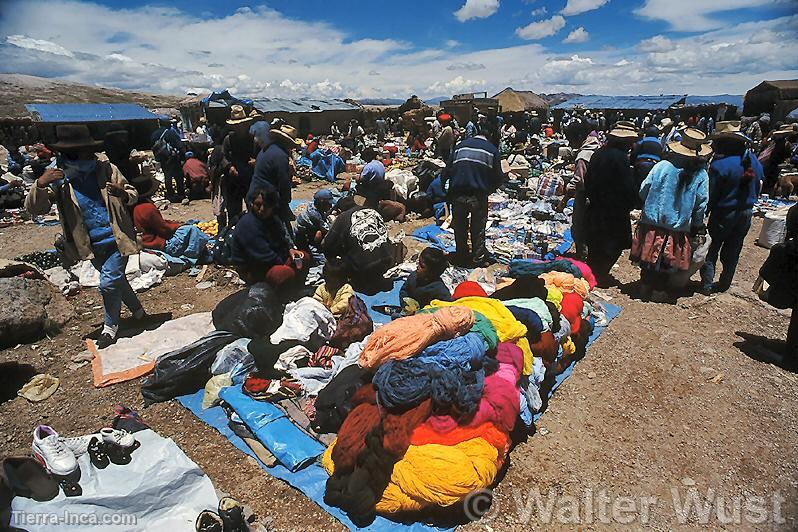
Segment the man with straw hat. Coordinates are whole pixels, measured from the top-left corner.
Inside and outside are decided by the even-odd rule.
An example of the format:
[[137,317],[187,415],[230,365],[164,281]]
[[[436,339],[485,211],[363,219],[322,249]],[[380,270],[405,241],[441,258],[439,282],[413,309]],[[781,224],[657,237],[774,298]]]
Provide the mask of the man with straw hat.
[[709,198],[709,179],[706,169],[707,158],[712,154],[706,134],[696,128],[687,128],[682,133],[682,140],[669,143],[665,159],[655,165],[641,186],[640,195],[644,203],[640,221],[636,229],[631,249],[630,258],[641,266],[640,298],[645,301],[657,293],[663,301],[673,301],[674,294],[670,285],[672,274],[687,271],[691,263],[693,246],[691,237],[705,233],[704,219]]
[[[762,185],[764,175],[762,166],[756,156],[749,148],[749,139],[740,132],[740,122],[732,121],[724,121],[716,124],[716,130],[712,137],[712,146],[714,153],[709,169],[709,199],[707,210],[709,214],[708,231],[711,241],[705,263],[701,270],[702,286],[702,293],[708,295],[713,292],[724,292],[730,287],[742,249],[745,237],[750,229],[752,216],[752,209],[756,202]],[[714,285],[715,269],[718,258],[722,261],[723,270],[718,283]]]
[[792,144],[790,141],[798,134],[791,124],[785,124],[771,132],[768,139],[759,155],[759,159],[763,166],[765,178],[763,191],[770,193],[778,181],[781,170],[781,166],[790,156],[792,149]]
[[228,223],[232,225],[244,209],[242,203],[250,187],[253,171],[249,161],[255,157],[254,140],[249,131],[254,117],[247,115],[242,105],[232,105],[230,118],[225,121],[229,127],[229,131],[223,142],[222,147],[224,157],[229,164],[223,185],[222,193],[228,216]]
[[638,132],[631,126],[617,126],[608,133],[608,144],[595,151],[588,164],[584,179],[584,184],[587,206],[584,220],[585,228],[584,235],[587,245],[587,262],[593,271],[600,286],[606,287],[614,283],[609,272],[624,250],[631,246],[631,225],[629,215],[635,204],[637,192],[629,159],[629,153],[632,143],[638,139]]
[[[182,159],[186,150],[178,132],[165,121],[160,120],[161,127],[152,134],[151,139],[153,156],[160,165],[164,173],[167,192],[167,199],[171,202],[182,202],[185,198],[185,190],[182,169]],[[177,193],[175,193],[175,182],[177,186]]]
[[53,204],[57,205],[67,247],[82,260],[90,260],[100,274],[99,290],[102,295],[105,315],[104,326],[96,345],[102,349],[116,342],[123,302],[138,320],[145,316],[144,308],[124,275],[128,257],[139,252],[136,235],[129,209],[138,200],[138,194],[114,165],[106,160],[98,160],[94,152],[104,143],[93,139],[86,125],[56,125],[57,142],[50,147],[58,152],[57,163],[47,168],[28,193],[25,202],[25,209],[33,215],[42,215],[49,212]]
[[302,144],[298,137],[298,131],[292,126],[284,123],[271,128],[269,132],[269,144],[258,153],[253,177],[247,200],[250,203],[253,192],[267,184],[276,189],[279,197],[275,213],[286,225],[290,229],[291,223],[295,218],[290,207],[292,196],[292,179],[290,161],[292,151],[298,149]]

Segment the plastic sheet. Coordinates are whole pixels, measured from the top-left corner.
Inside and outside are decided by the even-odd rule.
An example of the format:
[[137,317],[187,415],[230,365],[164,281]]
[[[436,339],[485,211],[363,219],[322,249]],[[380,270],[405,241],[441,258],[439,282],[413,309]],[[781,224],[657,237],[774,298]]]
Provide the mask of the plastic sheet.
[[[174,442],[148,429],[134,433],[141,447],[131,455],[133,460],[129,464],[122,466],[112,464],[101,470],[92,466],[88,452],[78,459],[81,472],[82,495],[68,498],[61,491],[52,501],[40,502],[16,496],[12,502],[12,524],[32,532],[60,532],[66,529],[73,531],[123,530],[132,532],[162,530],[192,530],[197,515],[204,509],[217,510],[218,499],[212,483],[199,466],[190,460]],[[42,516],[62,517],[66,515],[73,519],[67,528],[64,523],[50,523]],[[123,519],[127,521],[116,526],[104,528],[96,526],[101,522],[116,523]]]
[[264,446],[284,465],[291,471],[296,471],[314,460],[324,452],[325,448],[321,443],[311,437],[295,425],[282,410],[270,403],[255,400],[243,393],[240,385],[222,389],[219,395],[221,399],[227,402],[236,412]]

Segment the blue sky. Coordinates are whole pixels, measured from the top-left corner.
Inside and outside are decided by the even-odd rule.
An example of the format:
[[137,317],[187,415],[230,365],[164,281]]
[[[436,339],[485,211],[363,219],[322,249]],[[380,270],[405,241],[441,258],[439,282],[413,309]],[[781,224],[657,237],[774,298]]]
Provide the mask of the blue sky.
[[260,3],[200,0],[166,2],[51,0],[5,0],[0,15],[0,70],[155,92],[178,93],[227,87],[242,96],[408,97],[411,92],[428,97],[475,90],[494,93],[507,86],[544,92],[634,94],[743,92],[763,79],[798,78],[798,0],[441,0],[413,5],[370,1],[274,0]]

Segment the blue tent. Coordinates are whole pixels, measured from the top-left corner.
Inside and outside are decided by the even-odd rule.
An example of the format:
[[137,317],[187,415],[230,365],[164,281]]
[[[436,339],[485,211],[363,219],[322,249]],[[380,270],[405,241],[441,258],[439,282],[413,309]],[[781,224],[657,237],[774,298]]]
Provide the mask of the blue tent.
[[158,116],[141,106],[136,104],[123,103],[109,104],[81,104],[26,104],[26,108],[33,116],[34,120],[44,123],[78,123],[101,122],[118,122],[144,120],[157,120]]
[[221,91],[215,91],[201,101],[204,108],[215,105],[222,107],[229,107],[233,105],[241,105],[250,109],[253,105],[253,100],[244,98],[240,98],[230,95],[228,88]]

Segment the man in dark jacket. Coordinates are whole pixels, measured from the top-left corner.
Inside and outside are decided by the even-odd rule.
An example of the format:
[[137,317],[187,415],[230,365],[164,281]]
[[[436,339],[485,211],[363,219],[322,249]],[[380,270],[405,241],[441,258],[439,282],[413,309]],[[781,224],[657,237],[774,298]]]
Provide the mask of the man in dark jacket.
[[291,151],[295,149],[301,144],[297,137],[298,133],[295,128],[285,123],[277,127],[272,128],[269,133],[271,143],[258,154],[250,188],[250,194],[255,190],[269,184],[277,190],[279,197],[278,205],[276,214],[288,227],[295,218],[290,207],[292,196],[292,181],[290,164],[289,160]]
[[384,273],[394,264],[393,247],[388,237],[387,227],[381,215],[375,210],[357,206],[350,197],[345,197],[336,204],[335,210],[339,213],[322,243],[322,249],[327,260],[338,259],[343,261],[346,266],[350,283],[356,291],[369,293],[370,289],[382,284]]
[[[160,163],[164,173],[167,192],[167,198],[171,202],[179,202],[186,200],[182,166],[182,159],[186,149],[176,129],[161,121],[161,127],[152,134],[151,141],[154,158]],[[177,185],[177,194],[175,194],[175,181]]]
[[[501,168],[501,156],[499,150],[482,135],[478,135],[472,138],[468,138],[457,144],[443,174],[444,183],[449,180],[449,196],[452,206],[452,225],[455,234],[456,252],[450,259],[453,264],[466,265],[472,263],[481,266],[489,264],[485,243],[485,234],[488,212],[488,195],[497,189],[504,177]],[[469,251],[468,240],[470,232],[472,248]]]
[[607,287],[613,283],[610,270],[620,256],[623,250],[631,247],[632,240],[631,225],[629,214],[635,205],[638,195],[631,166],[629,160],[629,149],[638,136],[635,130],[617,127],[608,133],[608,144],[596,150],[590,160],[584,179],[584,185],[588,203],[585,220],[587,246],[587,262],[594,274],[600,287]]
[[250,189],[250,184],[252,180],[252,169],[250,162],[255,156],[253,136],[249,133],[249,129],[252,124],[253,118],[246,115],[243,107],[239,105],[232,105],[231,110],[231,116],[226,122],[230,129],[222,144],[224,157],[229,163],[226,178],[222,183],[225,187],[223,192],[230,225],[242,213],[244,197]]

